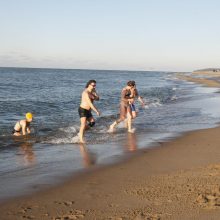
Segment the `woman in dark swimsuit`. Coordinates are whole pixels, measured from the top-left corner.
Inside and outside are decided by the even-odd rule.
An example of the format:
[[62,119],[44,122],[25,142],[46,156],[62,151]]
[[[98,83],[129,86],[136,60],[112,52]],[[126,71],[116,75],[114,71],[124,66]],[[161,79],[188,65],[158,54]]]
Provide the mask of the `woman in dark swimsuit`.
[[131,92],[131,90],[135,85],[134,81],[129,81],[127,84],[127,86],[123,88],[121,93],[120,110],[120,115],[119,119],[117,119],[114,123],[110,125],[109,132],[113,132],[116,125],[117,125],[121,122],[125,120],[127,116],[128,132],[134,133],[133,132],[133,130],[131,128],[131,118],[132,120],[131,110],[129,102],[133,100],[134,97],[132,97]]

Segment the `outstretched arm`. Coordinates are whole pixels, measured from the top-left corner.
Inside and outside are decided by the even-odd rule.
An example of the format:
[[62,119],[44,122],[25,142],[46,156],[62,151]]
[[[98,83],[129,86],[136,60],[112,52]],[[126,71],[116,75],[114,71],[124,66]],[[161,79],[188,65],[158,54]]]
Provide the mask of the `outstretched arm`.
[[139,97],[138,98],[138,100],[142,105],[143,107],[145,104],[142,97],[140,96],[137,89],[135,89],[135,96]]
[[143,107],[145,104],[142,97],[140,96],[138,96],[138,102],[139,100]]

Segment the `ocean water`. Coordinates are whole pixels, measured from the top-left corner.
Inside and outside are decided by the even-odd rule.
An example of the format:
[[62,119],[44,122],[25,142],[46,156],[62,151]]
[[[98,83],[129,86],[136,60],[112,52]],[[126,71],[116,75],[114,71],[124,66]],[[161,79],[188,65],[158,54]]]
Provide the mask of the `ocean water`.
[[[62,182],[65,178],[78,172],[88,170],[92,167],[114,163],[126,156],[143,149],[181,134],[186,131],[214,127],[220,122],[220,95],[218,89],[203,87],[197,84],[183,81],[177,79],[175,73],[165,72],[116,71],[96,70],[72,70],[50,69],[14,68],[0,68],[0,190],[0,200],[29,193],[54,184]],[[128,134],[122,122],[114,134],[107,133],[109,125],[117,118],[119,111],[120,92],[128,80],[135,80],[140,94],[147,104],[143,109],[137,102],[138,116],[132,123],[136,130],[135,134]],[[97,90],[101,97],[100,101],[95,103],[102,113],[100,118],[93,114],[96,119],[96,126],[86,132],[87,143],[83,145],[77,143],[78,139],[77,134],[80,126],[78,112],[81,95],[86,83],[89,79],[95,79],[97,83]],[[25,113],[29,111],[34,113],[34,120],[32,124],[32,135],[25,137],[12,137],[11,132],[16,121],[24,118]]]

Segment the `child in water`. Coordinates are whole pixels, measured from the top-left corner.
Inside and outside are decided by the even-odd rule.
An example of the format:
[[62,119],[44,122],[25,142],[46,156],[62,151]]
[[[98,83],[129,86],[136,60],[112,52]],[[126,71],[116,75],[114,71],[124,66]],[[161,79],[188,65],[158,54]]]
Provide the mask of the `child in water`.
[[32,113],[28,112],[27,114],[26,112],[26,118],[22,120],[16,122],[16,123],[12,132],[13,135],[15,136],[19,136],[29,134],[31,133],[30,126],[31,121],[32,123],[33,117]]

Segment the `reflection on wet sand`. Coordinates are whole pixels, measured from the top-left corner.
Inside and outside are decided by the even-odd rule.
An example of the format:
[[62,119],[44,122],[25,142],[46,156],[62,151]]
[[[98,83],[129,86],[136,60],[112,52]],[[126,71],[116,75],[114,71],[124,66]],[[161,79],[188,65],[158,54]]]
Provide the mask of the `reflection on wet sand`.
[[33,149],[33,147],[34,141],[27,137],[24,138],[14,138],[14,142],[19,145],[19,151],[17,155],[19,156],[19,162],[23,164],[21,165],[27,166],[34,165],[36,162],[36,158]]
[[127,136],[127,142],[125,143],[125,147],[126,151],[132,152],[137,150],[138,149],[137,144],[137,138],[135,133],[128,133]]
[[82,154],[83,164],[85,168],[87,168],[93,166],[96,162],[96,154],[92,152],[89,151],[85,144],[79,144],[80,148],[81,156]]
[[19,149],[21,153],[22,156],[23,154],[23,162],[25,166],[27,166],[35,164],[36,160],[35,154],[34,154],[32,146],[33,146],[33,143],[29,142],[25,142],[21,144]]

